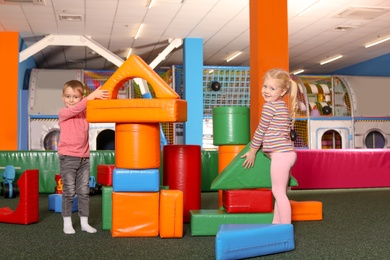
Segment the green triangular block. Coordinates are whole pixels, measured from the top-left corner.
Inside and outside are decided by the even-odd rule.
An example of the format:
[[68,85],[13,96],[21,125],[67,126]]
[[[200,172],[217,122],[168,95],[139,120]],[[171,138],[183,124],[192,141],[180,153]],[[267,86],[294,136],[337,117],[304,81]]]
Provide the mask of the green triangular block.
[[[240,157],[247,152],[250,148],[250,142],[244,148],[226,167],[213,181],[211,184],[211,190],[245,189],[248,188],[271,188],[270,167],[270,160],[263,152],[259,150],[256,156],[254,168],[245,169],[242,165],[245,159]],[[289,186],[297,186],[298,184],[295,178],[291,176],[290,179]]]

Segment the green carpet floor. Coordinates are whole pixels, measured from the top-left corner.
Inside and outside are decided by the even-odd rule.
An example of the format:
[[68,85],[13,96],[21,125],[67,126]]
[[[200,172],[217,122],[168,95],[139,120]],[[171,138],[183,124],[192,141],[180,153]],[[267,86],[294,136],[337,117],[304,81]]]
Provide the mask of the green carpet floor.
[[[62,218],[60,214],[48,210],[48,194],[40,194],[40,219],[39,223],[28,225],[17,225],[0,223],[0,259],[195,259],[215,259],[215,236],[191,236],[190,225],[185,223],[185,233],[183,238],[163,239],[158,237],[152,238],[113,238],[109,232],[101,229],[101,195],[91,196],[91,209],[90,224],[99,230],[96,234],[81,233],[79,219],[76,212],[73,216],[73,220],[76,234],[72,235],[65,235],[62,231]],[[379,189],[321,190],[310,190],[306,191],[296,190],[289,191],[289,198],[297,201],[314,200],[323,202],[323,213],[324,217],[323,221],[294,222],[295,250],[288,252],[253,258],[254,259],[390,259],[390,189],[383,188]],[[218,205],[218,192],[202,193],[202,209],[216,209]],[[18,199],[8,199],[0,198],[0,207],[16,207]]]

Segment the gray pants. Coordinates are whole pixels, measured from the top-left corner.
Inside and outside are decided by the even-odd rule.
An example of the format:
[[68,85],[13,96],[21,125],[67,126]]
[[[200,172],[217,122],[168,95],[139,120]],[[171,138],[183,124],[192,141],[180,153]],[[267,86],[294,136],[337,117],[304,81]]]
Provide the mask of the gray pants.
[[78,213],[80,217],[89,217],[89,194],[90,164],[89,158],[85,158],[75,157],[71,156],[59,155],[60,167],[60,173],[62,180],[63,185],[62,206],[62,217],[70,217],[72,214],[72,206],[75,194],[78,196]]

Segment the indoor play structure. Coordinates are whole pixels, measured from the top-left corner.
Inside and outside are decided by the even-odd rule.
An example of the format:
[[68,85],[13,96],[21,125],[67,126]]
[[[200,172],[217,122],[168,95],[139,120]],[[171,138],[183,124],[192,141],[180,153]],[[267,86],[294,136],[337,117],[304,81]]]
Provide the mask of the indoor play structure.
[[[115,151],[91,151],[91,174],[99,179],[96,170],[101,164],[114,165],[110,178],[112,183],[103,187],[103,229],[112,231],[112,237],[154,236],[167,237],[182,237],[182,222],[191,221],[191,234],[195,236],[216,235],[216,251],[234,248],[229,242],[232,237],[248,237],[246,226],[235,226],[243,221],[252,223],[250,228],[261,233],[267,232],[272,216],[271,209],[270,191],[255,189],[242,195],[241,190],[251,188],[246,184],[237,186],[237,180],[232,173],[238,164],[232,158],[238,158],[241,151],[245,151],[245,145],[249,140],[249,134],[245,140],[234,143],[237,147],[232,148],[232,143],[225,143],[224,138],[243,138],[242,133],[226,137],[213,133],[214,147],[218,147],[217,162],[219,175],[215,177],[216,169],[215,165],[204,170],[194,170],[202,175],[202,187],[205,179],[209,181],[212,190],[222,191],[221,204],[226,210],[201,210],[198,198],[188,204],[187,193],[200,194],[200,190],[181,192],[187,187],[173,187],[180,181],[176,180],[169,184],[169,190],[161,189],[159,172],[160,162],[159,128],[156,122],[161,122],[161,116],[166,117],[163,122],[184,122],[185,118],[182,113],[186,111],[177,94],[169,88],[153,89],[157,98],[151,99],[114,99],[121,96],[119,86],[133,77],[149,77],[151,72],[146,65],[136,58],[130,58],[125,67],[147,68],[147,72],[139,74],[124,69],[114,72],[105,82],[103,86],[110,90],[112,100],[88,102],[88,120],[93,124],[101,124],[111,128],[102,130],[111,130],[122,145],[115,147]],[[357,100],[348,87],[344,88],[343,98],[333,96],[331,87],[327,89],[324,83],[304,83],[303,78],[299,78],[300,92],[300,115],[296,128],[301,137],[313,130],[302,130],[307,126],[322,128],[327,127],[336,130],[333,121],[342,122],[350,117],[357,120],[375,120],[375,114],[361,113],[365,109],[352,109],[347,106]],[[314,152],[338,153],[333,149],[326,148],[344,148],[342,139],[344,135],[340,134],[341,138],[333,137],[325,148],[322,135],[320,145],[323,150],[319,152],[314,149],[298,149],[298,158],[297,165],[293,170],[291,186],[302,189],[315,187],[320,188],[329,187],[323,175],[328,177],[332,188],[345,187],[345,182],[357,187],[378,187],[389,184],[386,177],[378,184],[376,176],[370,180],[355,177],[356,182],[351,182],[350,170],[345,168],[346,177],[340,178],[340,168],[318,167],[318,160],[313,159]],[[39,188],[44,192],[53,193],[53,177],[58,171],[58,164],[55,151],[29,151],[27,155],[25,151],[15,151],[8,160],[15,161],[15,154],[21,155],[20,160],[33,161],[37,158],[53,157],[49,160],[44,159],[45,167],[39,161],[39,168],[45,168],[45,174],[40,175]],[[320,202],[292,202],[294,221],[322,220],[322,206]],[[227,106],[235,102],[225,98],[219,107],[209,103],[208,107],[223,111],[212,116],[212,126],[221,129],[229,128],[229,120],[222,118],[225,114],[234,113],[235,109],[247,109],[247,106]],[[377,161],[379,154],[382,162],[389,161],[388,153],[376,151],[362,154],[368,150],[349,151],[348,160],[353,157],[362,164]],[[125,218],[131,215],[131,211],[119,205],[132,205],[143,212],[143,219]],[[199,155],[200,167],[211,158],[204,159],[215,151],[200,151],[200,145],[192,155]],[[249,174],[244,182],[251,183],[252,187],[270,187],[269,179],[256,182]],[[316,173],[329,170],[334,174],[323,173],[321,179],[314,175],[312,180],[306,170],[310,164],[309,169],[314,168]],[[260,196],[265,198],[264,205],[267,209],[254,207],[249,203]],[[310,142],[312,136],[307,135],[307,139],[301,138],[301,148],[309,148],[317,143]],[[293,241],[293,231],[286,225],[281,232],[288,234],[287,241]],[[292,250],[295,246],[290,243],[288,248],[275,247],[270,253]],[[158,77],[155,81],[148,79],[153,87],[167,84]],[[224,91],[223,83],[220,88],[208,95],[215,98]],[[258,165],[267,167],[267,158],[261,156]],[[360,165],[359,171],[369,170],[372,164]],[[55,142],[46,142],[37,143],[42,150],[42,143],[55,148]],[[142,116],[133,109],[151,109]],[[224,152],[231,153],[226,161],[222,162]],[[242,239],[243,243],[237,246],[246,246],[250,241]],[[148,141],[148,151],[142,149]],[[344,106],[336,106],[342,99]],[[244,125],[241,121],[238,128],[243,129]],[[248,252],[257,255],[264,252]],[[133,231],[122,231],[131,227]],[[358,119],[352,115],[362,115]],[[1,210],[8,214],[10,210]],[[319,133],[324,135],[328,130]],[[244,211],[236,212],[243,207]],[[173,170],[175,165],[169,164]],[[109,80],[112,76],[116,81]],[[134,186],[125,184],[131,182]],[[39,136],[39,140],[46,139]],[[129,158],[136,158],[132,162]],[[235,128],[228,132],[233,133]],[[35,94],[40,92],[35,89]],[[318,113],[312,113],[317,109]]]
[[[346,149],[389,148],[390,126],[390,121],[385,109],[387,88],[390,80],[386,77],[340,76],[334,75],[307,75],[305,76],[293,76],[299,87],[299,109],[298,118],[294,127],[298,135],[297,139],[294,143],[296,148],[309,149]],[[62,105],[60,97],[52,98],[62,88],[57,84],[59,79],[75,78],[84,82],[89,90],[94,90],[98,85],[103,85],[114,71],[58,70],[45,70],[33,69],[30,76],[29,93],[29,150],[56,150],[59,134],[57,119],[57,112]],[[217,150],[212,136],[213,120],[212,111],[214,107],[225,106],[240,106],[249,107],[249,85],[250,75],[248,67],[229,67],[205,66],[203,76],[203,150]],[[90,123],[90,144],[91,150],[113,150],[114,145],[115,127],[114,123]],[[181,98],[183,97],[183,66],[174,66],[163,73],[170,75],[166,80]],[[133,82],[129,81],[122,84],[117,93],[117,99],[137,98],[143,96],[147,91]],[[183,123],[164,123],[163,130],[169,144],[182,144],[183,130]],[[383,95],[375,99],[367,86],[375,86]],[[215,83],[219,83],[219,88],[211,88]]]
[[[295,143],[295,147],[314,149],[353,149],[376,148],[389,148],[390,144],[389,140],[390,136],[390,121],[388,113],[385,107],[387,94],[390,94],[388,86],[390,82],[390,78],[384,77],[340,76],[295,76],[294,79],[299,87],[299,117],[295,125],[298,137]],[[373,85],[376,90],[372,91]],[[383,94],[378,96],[378,92]]]

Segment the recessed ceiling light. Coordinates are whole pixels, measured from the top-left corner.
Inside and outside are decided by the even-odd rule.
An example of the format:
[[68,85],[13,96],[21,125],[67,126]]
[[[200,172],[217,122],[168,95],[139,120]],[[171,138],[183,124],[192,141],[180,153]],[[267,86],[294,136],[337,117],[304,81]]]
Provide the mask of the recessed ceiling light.
[[306,70],[302,69],[297,69],[299,70],[296,70],[290,73],[296,75],[304,72]]
[[388,36],[386,37],[380,38],[376,40],[366,44],[365,47],[366,48],[372,47],[373,46],[384,42],[390,40],[390,36]]
[[338,55],[331,57],[320,62],[320,65],[324,65],[324,64],[332,62],[339,59],[343,57],[342,55]]
[[238,52],[228,58],[226,61],[227,62],[231,61],[232,60],[241,54],[242,54],[242,52]]

